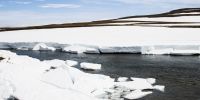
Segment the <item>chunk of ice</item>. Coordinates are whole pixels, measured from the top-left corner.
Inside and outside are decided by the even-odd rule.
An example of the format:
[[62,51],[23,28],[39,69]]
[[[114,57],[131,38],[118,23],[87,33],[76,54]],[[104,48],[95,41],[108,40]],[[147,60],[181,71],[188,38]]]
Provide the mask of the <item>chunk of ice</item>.
[[146,79],[148,83],[149,82],[151,84],[155,84],[156,83],[156,79],[154,78],[148,78]]
[[128,80],[128,78],[126,77],[120,77],[116,80],[119,82],[124,82]]
[[155,85],[153,88],[162,92],[166,91],[165,90],[165,86],[159,85]]
[[65,62],[67,65],[72,67],[73,66],[79,65],[78,64],[78,62],[73,60],[66,60]]
[[55,51],[56,49],[57,48],[47,46],[45,43],[38,43],[40,44],[36,44],[33,48],[32,50],[37,50],[35,51],[39,50],[37,51],[42,50],[46,50]]
[[136,90],[124,96],[124,98],[129,99],[138,99],[150,94],[154,93],[152,92],[144,92],[140,90]]
[[80,66],[82,69],[91,70],[100,70],[101,68],[101,64],[96,64],[92,63],[82,62],[80,65]]

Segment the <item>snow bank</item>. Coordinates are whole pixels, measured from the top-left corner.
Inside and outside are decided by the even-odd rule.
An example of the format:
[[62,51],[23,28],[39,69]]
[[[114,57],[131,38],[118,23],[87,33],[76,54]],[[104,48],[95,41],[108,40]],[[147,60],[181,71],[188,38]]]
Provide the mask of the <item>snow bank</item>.
[[69,46],[68,46],[64,48],[63,49],[64,52],[75,53],[98,53],[99,55],[99,53],[98,49],[93,48],[85,46],[73,45]]
[[64,65],[65,65],[65,61],[57,59],[53,59],[55,60],[44,60],[43,63],[45,63],[49,65],[49,66],[56,67],[56,68],[61,66]]
[[[13,31],[1,32],[0,37],[0,47],[5,48],[14,48],[23,49],[23,50],[27,48],[34,47],[34,50],[55,50],[55,48],[61,48],[63,51],[73,53],[145,53],[140,49],[148,46],[159,46],[157,45],[165,46],[169,47],[159,50],[151,50],[145,54],[169,54],[172,50],[172,48],[176,49],[176,47],[183,46],[196,46],[200,47],[200,28],[176,28],[154,27],[130,26],[106,26],[104,27],[91,27],[69,28],[46,29],[34,30],[29,30]],[[38,37],[39,36],[48,36],[48,38]],[[180,49],[183,50],[190,50],[188,49]],[[34,43],[40,43],[38,44],[32,44]],[[55,43],[51,45],[50,43]],[[30,43],[31,45],[26,44]],[[15,44],[20,43],[22,44]]]
[[10,97],[10,94],[13,94],[14,90],[14,89],[11,83],[8,81],[2,78],[0,78],[0,99],[3,100],[4,100]]
[[[134,81],[118,82],[114,82],[114,80],[108,76],[96,74],[91,74],[83,72],[80,70],[70,66],[65,61],[59,60],[52,60],[40,61],[36,59],[26,56],[19,56],[14,53],[8,51],[4,51],[0,50],[0,57],[5,58],[0,60],[0,100],[9,98],[11,96],[15,97],[21,100],[61,100],[65,99],[74,100],[80,100],[80,98],[83,100],[98,100],[102,99],[106,100],[113,99],[117,100],[125,98],[140,98],[149,94],[153,91],[145,92],[140,92],[144,89],[154,89],[164,91],[164,86],[157,85],[155,86],[151,84],[156,82],[152,79],[130,78]],[[87,66],[94,66],[94,64],[87,64]]]
[[200,54],[200,50],[173,50],[175,51],[171,52],[171,55],[193,55],[198,54],[199,55]]
[[155,47],[153,46],[149,47],[143,47],[141,51],[143,55],[144,54],[171,54],[171,53],[173,50],[173,48],[169,48],[159,49],[155,49]]
[[61,68],[56,68],[58,69],[51,70],[43,74],[41,78],[41,81],[46,83],[49,84],[53,85],[59,88],[66,89],[72,87],[73,83],[73,81],[72,81],[70,76],[68,72],[66,71],[69,71]]
[[101,68],[101,64],[96,64],[92,63],[82,62],[81,64],[80,62],[80,66],[82,69],[91,70],[100,70]]
[[143,46],[141,50],[142,54],[160,54],[175,55],[193,55],[198,54],[199,56],[200,52],[200,50],[197,45],[196,48],[191,49],[190,46],[186,47],[185,45],[185,47],[180,49],[181,48],[177,48],[180,46],[175,47],[177,46],[171,46],[172,48],[167,47],[165,48],[156,48],[156,46],[145,46],[144,48]]
[[140,53],[141,51],[140,52],[141,47],[137,46],[134,46],[130,47],[99,47],[99,51],[104,54],[111,53]]
[[[200,29],[198,28],[175,28],[155,27],[151,27],[129,26],[106,26],[104,27],[89,27],[71,28],[43,29],[15,31],[13,31],[1,32],[0,37],[0,42],[6,42],[10,43],[21,42],[39,42],[44,43],[48,42],[64,44],[80,44],[92,46],[103,47],[130,47],[135,46],[156,45],[200,45]],[[38,37],[39,36],[48,36],[48,38]]]
[[36,44],[33,48],[32,50],[39,50],[37,51],[42,50],[46,50],[55,51],[56,49],[57,48],[47,46],[45,43],[38,43],[40,44]]

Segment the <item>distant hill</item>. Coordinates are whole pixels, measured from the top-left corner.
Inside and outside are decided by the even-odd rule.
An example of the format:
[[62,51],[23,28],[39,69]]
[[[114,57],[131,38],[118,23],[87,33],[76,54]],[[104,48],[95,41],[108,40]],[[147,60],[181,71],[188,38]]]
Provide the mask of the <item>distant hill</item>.
[[171,11],[165,13],[148,15],[132,16],[124,17],[115,19],[103,20],[87,22],[75,23],[74,23],[54,24],[38,26],[17,27],[6,27],[0,28],[0,32],[3,31],[25,30],[36,29],[41,29],[60,28],[65,28],[84,27],[109,26],[135,26],[154,27],[158,27],[179,28],[200,28],[200,8],[182,8],[184,9],[179,9]]

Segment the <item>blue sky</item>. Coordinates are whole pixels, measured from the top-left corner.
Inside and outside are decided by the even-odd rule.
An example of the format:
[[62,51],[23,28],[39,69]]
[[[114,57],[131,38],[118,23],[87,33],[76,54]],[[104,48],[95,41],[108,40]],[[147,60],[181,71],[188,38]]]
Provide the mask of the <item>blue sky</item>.
[[71,22],[84,21],[88,21],[101,19],[116,18],[126,16],[136,15],[151,14],[169,11],[173,9],[182,8],[187,8],[200,7],[200,0],[0,0],[0,26],[15,26],[36,25],[41,24],[58,23]]

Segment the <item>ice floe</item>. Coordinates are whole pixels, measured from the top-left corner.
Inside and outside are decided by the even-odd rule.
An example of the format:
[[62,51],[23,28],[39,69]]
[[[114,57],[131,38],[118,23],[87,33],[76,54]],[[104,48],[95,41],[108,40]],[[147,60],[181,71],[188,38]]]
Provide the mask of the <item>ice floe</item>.
[[155,84],[156,83],[156,79],[154,78],[148,78],[145,80],[151,84]]
[[132,90],[136,90],[139,89],[137,90],[149,89],[153,89],[153,85],[151,85],[148,81],[147,83],[146,79],[138,78],[130,78],[134,81],[120,82],[118,82],[114,85],[118,86],[125,87]]
[[144,92],[140,90],[136,90],[124,96],[124,98],[129,99],[138,99],[150,94],[154,93],[152,92]]
[[156,48],[156,46],[144,46],[143,48],[142,46],[141,53],[144,54],[150,54],[157,55],[155,54],[163,55],[161,54],[170,55],[195,55],[195,54],[199,55],[200,53],[200,49],[198,49],[198,46],[193,46],[193,47],[192,50],[190,47],[192,47],[192,46],[190,46],[186,47],[188,46],[184,46],[180,49],[181,46],[176,46],[178,47],[174,46],[170,46],[173,48],[164,47],[166,48]]
[[155,89],[159,91],[164,92],[165,90],[165,86],[159,85],[155,85],[154,88]]
[[124,82],[128,80],[128,78],[126,77],[120,77],[116,80],[119,82]]
[[85,46],[73,45],[69,46],[68,46],[64,48],[63,49],[64,52],[75,53],[99,53],[98,49],[93,48]]
[[53,59],[55,60],[44,60],[43,63],[45,63],[49,65],[49,66],[56,67],[56,68],[61,66],[64,65],[65,65],[65,61],[57,59]]
[[38,43],[40,44],[36,44],[33,48],[32,50],[46,50],[55,51],[56,49],[57,48],[47,46],[45,43]]
[[[164,86],[160,85],[151,85],[155,83],[155,79],[151,78],[141,79],[143,78],[131,78],[132,81],[116,82],[115,83],[115,79],[105,75],[96,74],[92,74],[86,73],[76,68],[69,66],[75,64],[68,64],[64,61],[55,59],[56,60],[48,60],[42,61],[26,56],[19,56],[14,53],[8,51],[0,50],[0,57],[4,58],[6,59],[0,59],[0,100],[5,99],[12,97],[15,97],[21,100],[61,100],[65,99],[74,100],[80,100],[80,98],[83,100],[103,100],[101,99],[108,100],[122,100],[125,98],[140,98],[152,93],[152,91],[142,92],[146,89],[164,91]],[[89,64],[86,66],[94,66],[94,64]]]
[[97,64],[93,63],[82,62],[81,64],[80,62],[80,66],[82,69],[91,70],[100,70],[101,68],[101,64]]
[[78,65],[78,62],[73,60],[66,60],[65,63],[69,66],[74,66]]

